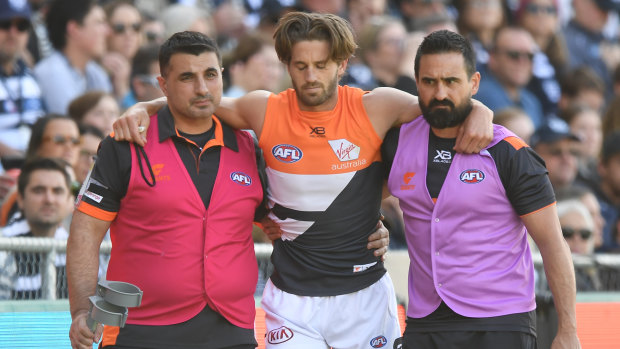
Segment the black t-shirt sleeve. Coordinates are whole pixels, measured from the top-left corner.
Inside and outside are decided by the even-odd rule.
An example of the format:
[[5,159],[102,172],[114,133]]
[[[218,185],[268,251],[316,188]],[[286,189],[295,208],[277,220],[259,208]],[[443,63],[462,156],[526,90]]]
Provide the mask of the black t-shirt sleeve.
[[118,142],[108,136],[102,142],[98,151],[97,156],[90,178],[87,183],[83,194],[81,200],[104,211],[111,212],[118,212],[122,198],[126,195],[131,172],[131,148],[127,142]]
[[395,156],[398,145],[400,129],[400,127],[394,127],[387,132],[382,144],[381,149],[382,160],[384,165],[384,179],[388,178]]
[[555,197],[554,192],[548,177],[548,172],[544,162],[540,156],[533,151],[530,147],[526,146],[517,149],[507,141],[503,140],[488,150],[495,161],[502,183],[506,191],[507,196],[512,205],[520,216],[528,214],[545,207],[555,202]]

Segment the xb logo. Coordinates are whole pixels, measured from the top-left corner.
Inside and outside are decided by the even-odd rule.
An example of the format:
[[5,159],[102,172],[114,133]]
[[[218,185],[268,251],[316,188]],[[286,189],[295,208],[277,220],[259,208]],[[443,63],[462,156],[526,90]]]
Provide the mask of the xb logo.
[[325,135],[325,128],[323,127],[314,127],[310,126],[311,131],[310,134],[311,135]]
[[434,158],[434,160],[449,160],[451,159],[451,155],[450,151],[440,150],[436,150],[437,155]]

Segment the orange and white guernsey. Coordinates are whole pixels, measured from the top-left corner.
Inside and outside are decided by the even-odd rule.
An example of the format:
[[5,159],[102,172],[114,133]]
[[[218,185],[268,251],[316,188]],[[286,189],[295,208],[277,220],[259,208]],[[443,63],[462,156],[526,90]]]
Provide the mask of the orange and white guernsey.
[[381,197],[383,166],[380,160],[380,146],[382,141],[373,128],[362,104],[363,90],[339,85],[337,104],[333,110],[324,112],[306,112],[299,109],[295,91],[291,89],[269,97],[264,124],[259,142],[265,156],[269,186],[270,218],[279,224],[284,233],[274,244],[272,259],[275,269],[270,280],[281,290],[303,296],[329,296],[350,293],[365,288],[380,279],[386,273],[383,265],[366,246],[368,237],[374,230],[378,220]]

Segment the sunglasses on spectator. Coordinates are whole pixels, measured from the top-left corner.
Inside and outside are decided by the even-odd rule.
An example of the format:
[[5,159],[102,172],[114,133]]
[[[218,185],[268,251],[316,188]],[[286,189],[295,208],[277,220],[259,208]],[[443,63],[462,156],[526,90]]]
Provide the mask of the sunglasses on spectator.
[[0,30],[4,30],[7,31],[11,29],[11,27],[15,27],[18,31],[22,32],[26,32],[30,27],[30,21],[26,19],[15,19],[13,20],[8,20],[0,21]]
[[146,31],[145,34],[146,38],[149,43],[154,43],[159,41],[163,38],[161,34],[151,31]]
[[528,13],[533,14],[541,13],[542,14],[554,15],[558,12],[557,11],[556,7],[552,5],[540,5],[532,3],[531,3],[527,5],[525,9]]
[[530,52],[511,50],[502,50],[504,51],[497,51],[504,54],[511,60],[515,61],[519,61],[523,59],[526,59],[531,62],[533,60],[534,54]]
[[146,84],[152,85],[154,87],[159,88],[159,83],[157,79],[157,75],[137,75],[137,78],[142,82]]
[[575,229],[567,227],[563,228],[562,229],[562,233],[564,237],[564,238],[568,239],[572,238],[575,234],[579,234],[583,240],[585,240],[589,239],[592,235],[592,231],[587,229]]
[[556,149],[551,149],[548,151],[549,155],[550,155],[554,157],[559,157],[563,155],[568,155],[576,157],[579,157],[579,151],[575,149],[566,150],[555,148]]
[[117,34],[121,34],[126,32],[127,30],[131,29],[135,32],[139,32],[141,28],[141,23],[137,22],[139,23],[135,23],[127,25],[121,23],[113,24],[111,26],[112,30]]
[[72,143],[71,144],[76,146],[80,144],[80,140],[77,138],[69,136],[57,135],[56,135],[52,137],[45,137],[44,140],[47,141],[51,141],[57,145],[63,145],[68,142]]

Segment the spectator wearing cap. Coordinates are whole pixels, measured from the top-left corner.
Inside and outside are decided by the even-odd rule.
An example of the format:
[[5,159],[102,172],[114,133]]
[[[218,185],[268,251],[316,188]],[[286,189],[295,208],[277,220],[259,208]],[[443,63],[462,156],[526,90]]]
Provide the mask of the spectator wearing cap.
[[87,91],[94,90],[103,90],[107,92],[112,92],[112,86],[106,71],[94,60],[102,56],[106,48],[106,37],[108,29],[103,9],[93,0],[53,0],[47,13],[46,20],[49,36],[56,51],[50,56],[40,61],[34,68],[35,75],[41,86],[44,100],[49,112],[65,114],[70,101]]
[[574,16],[564,29],[569,55],[569,63],[570,67],[590,66],[605,83],[607,93],[606,98],[611,97],[613,89],[612,73],[618,63],[618,58],[611,58],[618,55],[607,54],[620,49],[617,42],[617,34],[612,37],[606,37],[605,29],[610,13],[614,11],[620,11],[620,1],[614,0],[573,0]]
[[44,112],[40,88],[32,72],[24,59],[24,55],[28,54],[26,50],[29,35],[31,11],[26,1],[20,1],[0,0],[0,157],[11,156],[21,156],[26,149],[30,135],[30,127]]
[[573,184],[576,178],[578,169],[578,164],[577,160],[579,143],[579,138],[570,131],[569,127],[563,120],[557,119],[553,119],[542,126],[532,135],[531,142],[532,147],[543,159],[546,165],[551,183],[555,191],[557,191]]
[[489,59],[486,69],[481,69],[481,83],[476,98],[494,111],[498,111],[507,107],[518,107],[524,110],[532,120],[537,129],[543,124],[545,119],[540,102],[526,87],[532,76],[533,58],[537,48],[531,34],[526,30],[520,27],[505,26],[497,31],[490,53]]
[[605,224],[603,230],[603,245],[601,250],[605,251],[616,250],[620,250],[620,243],[617,236],[614,236],[614,230],[620,216],[620,131],[616,131],[608,135],[604,140],[598,169],[600,177],[600,181],[594,189],[601,206],[601,212],[605,220]]

